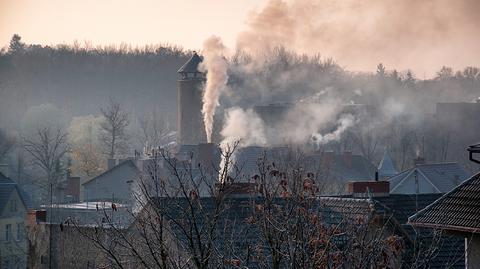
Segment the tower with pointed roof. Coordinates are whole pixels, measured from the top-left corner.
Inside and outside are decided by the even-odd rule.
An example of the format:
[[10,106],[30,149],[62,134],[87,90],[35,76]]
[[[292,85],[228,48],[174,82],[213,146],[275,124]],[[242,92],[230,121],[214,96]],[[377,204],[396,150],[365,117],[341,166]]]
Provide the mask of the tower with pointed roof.
[[202,59],[195,51],[192,56],[178,71],[179,76],[178,83],[178,135],[177,142],[181,145],[192,145],[202,143],[206,143],[206,136],[202,114],[202,101],[203,87],[206,79],[205,77],[205,73],[199,71],[198,67],[202,60]]
[[395,167],[393,162],[387,150],[385,150],[384,153],[383,157],[378,167],[378,172],[380,180],[381,179],[387,179],[398,174],[398,172]]

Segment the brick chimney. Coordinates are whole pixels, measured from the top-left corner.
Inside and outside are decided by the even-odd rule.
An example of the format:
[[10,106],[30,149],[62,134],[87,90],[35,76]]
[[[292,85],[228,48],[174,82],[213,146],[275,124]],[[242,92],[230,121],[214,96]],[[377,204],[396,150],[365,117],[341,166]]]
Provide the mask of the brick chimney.
[[215,172],[214,171],[219,169],[220,159],[220,152],[218,146],[212,143],[201,143],[199,144],[198,145],[198,154],[196,162],[202,166],[202,169],[207,172],[211,173]]
[[389,181],[355,181],[353,182],[348,182],[347,189],[348,193],[355,197],[384,197],[389,195],[390,190]]

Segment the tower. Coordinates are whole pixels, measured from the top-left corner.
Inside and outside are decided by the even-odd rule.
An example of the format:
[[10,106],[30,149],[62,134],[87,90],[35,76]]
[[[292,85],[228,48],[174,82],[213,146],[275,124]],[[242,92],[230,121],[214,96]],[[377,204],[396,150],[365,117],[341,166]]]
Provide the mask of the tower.
[[178,134],[177,142],[181,145],[192,145],[202,143],[206,143],[206,136],[202,114],[202,99],[203,89],[206,78],[203,72],[198,71],[198,66],[202,61],[202,59],[195,51],[193,55],[178,71],[179,75],[178,84]]

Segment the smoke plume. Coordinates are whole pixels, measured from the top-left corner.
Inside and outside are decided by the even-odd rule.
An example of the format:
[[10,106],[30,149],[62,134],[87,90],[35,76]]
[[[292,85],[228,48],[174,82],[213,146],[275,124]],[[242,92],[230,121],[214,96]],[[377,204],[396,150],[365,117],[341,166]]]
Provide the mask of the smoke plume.
[[230,145],[237,141],[239,141],[241,147],[256,145],[265,145],[267,141],[265,135],[264,124],[255,112],[251,109],[244,110],[238,107],[234,107],[227,110],[225,118],[225,122],[221,134],[223,138],[221,145]]
[[226,48],[219,37],[213,36],[204,41],[202,54],[203,52],[204,59],[200,67],[201,70],[207,72],[207,80],[203,95],[203,103],[202,112],[204,119],[205,129],[207,137],[209,144],[212,140],[213,120],[216,108],[219,104],[219,97],[222,91],[226,86],[228,78],[227,72],[228,64],[224,55]]
[[312,137],[313,142],[317,144],[317,146],[319,146],[333,141],[337,141],[340,140],[342,134],[349,128],[354,125],[354,119],[353,115],[349,114],[346,114],[341,117],[338,122],[338,127],[332,132],[323,135],[319,133],[314,134]]
[[361,1],[351,0],[338,1],[334,0],[270,0],[263,9],[252,13],[247,21],[247,29],[238,36],[237,48],[260,56],[263,52],[279,46],[302,53],[313,54],[319,53],[335,59],[342,65],[351,70],[362,71],[373,70],[379,62],[403,70],[410,68],[419,74],[430,76],[440,67],[446,63],[456,68],[477,64],[480,60],[480,55],[476,52],[480,37],[480,15],[480,2],[475,0],[446,1],[442,0],[421,1],[411,0],[394,1],[374,0]]

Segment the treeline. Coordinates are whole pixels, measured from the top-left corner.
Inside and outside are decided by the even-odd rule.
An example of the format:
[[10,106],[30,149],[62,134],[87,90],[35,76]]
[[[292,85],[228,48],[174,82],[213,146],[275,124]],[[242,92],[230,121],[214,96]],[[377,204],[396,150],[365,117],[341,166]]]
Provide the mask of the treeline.
[[[448,153],[442,153],[444,140],[455,139],[431,127],[436,104],[440,102],[475,102],[480,94],[480,69],[476,67],[466,67],[459,71],[446,66],[441,67],[434,78],[425,79],[409,70],[397,70],[379,64],[374,72],[366,73],[350,72],[331,59],[315,55],[302,55],[280,48],[259,55],[248,55],[239,51],[229,59],[229,86],[221,100],[217,116],[221,123],[224,114],[222,109],[237,106],[246,108],[259,104],[298,102],[309,100],[329,101],[346,104],[366,104],[377,108],[379,117],[357,125],[351,139],[340,146],[364,154],[374,162],[378,162],[384,147],[391,148],[399,170],[409,166],[408,161],[421,152],[431,161],[454,161],[463,155],[464,148],[469,141],[455,141],[457,149],[450,147]],[[21,129],[22,121],[30,108],[52,103],[67,118],[66,127],[75,116],[99,115],[99,111],[112,97],[130,113],[131,127],[138,131],[145,118],[152,114],[161,114],[162,120],[167,118],[170,131],[176,129],[176,84],[178,68],[186,62],[192,53],[179,47],[168,45],[133,47],[128,45],[95,47],[88,43],[80,44],[49,46],[32,45],[23,43],[20,36],[14,35],[8,45],[0,51],[0,127],[10,134]],[[465,128],[472,138],[476,135],[474,128]],[[431,134],[447,136],[432,140]],[[428,153],[428,148],[440,148]],[[140,130],[138,136],[145,136]],[[217,132],[223,125],[218,124]]]
[[127,45],[98,47],[93,47],[87,43],[81,44],[49,46],[29,45],[22,42],[20,36],[14,35],[8,47],[0,50],[0,123],[3,127],[18,128],[18,121],[31,106],[52,103],[70,116],[88,115],[97,112],[99,107],[113,97],[124,105],[131,113],[140,115],[154,107],[159,108],[161,112],[170,113],[176,111],[176,70],[188,59],[190,52],[175,46],[163,45],[139,47],[132,47]]

